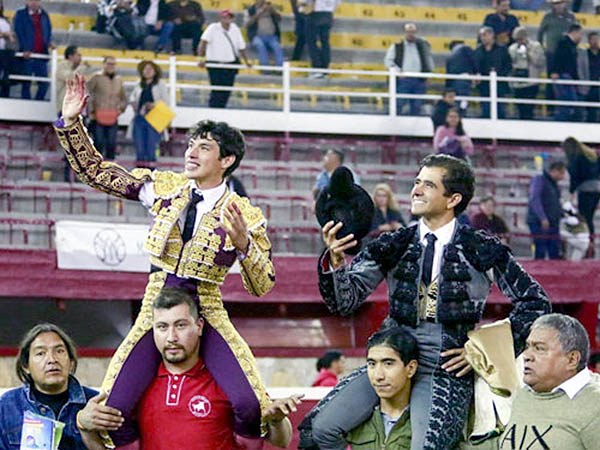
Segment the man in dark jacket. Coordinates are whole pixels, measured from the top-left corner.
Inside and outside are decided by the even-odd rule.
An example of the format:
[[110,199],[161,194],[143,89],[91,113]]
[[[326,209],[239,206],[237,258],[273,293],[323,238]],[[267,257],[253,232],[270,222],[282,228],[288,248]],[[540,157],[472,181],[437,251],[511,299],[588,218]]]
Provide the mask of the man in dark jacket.
[[165,0],[138,0],[136,4],[139,15],[143,17],[147,25],[148,35],[157,35],[159,37],[154,49],[158,53],[164,51],[167,46],[172,33],[174,29],[174,23],[170,19],[170,13],[169,8]]
[[[446,61],[446,74],[472,74],[476,73],[476,69],[474,55],[474,51],[470,46],[465,44],[463,40],[456,40],[449,43],[450,54]],[[469,96],[471,88],[471,80],[448,79],[446,82],[446,87],[453,89],[458,96]],[[464,113],[468,107],[468,102],[462,100],[461,105],[461,109]]]
[[269,50],[273,53],[276,66],[282,66],[283,62],[283,51],[280,44],[280,31],[279,24],[281,17],[270,2],[266,0],[256,0],[256,2],[246,10],[244,21],[247,29],[247,38],[258,54],[259,62],[261,66],[266,66],[270,65],[269,56]]
[[[578,67],[578,54],[577,47],[582,38],[582,26],[576,23],[570,26],[567,34],[560,39],[552,62],[550,75],[553,80],[579,80]],[[566,101],[578,101],[576,86],[565,84],[555,84],[555,95],[557,100]],[[581,109],[570,106],[557,106],[556,120],[564,121],[575,120],[579,120],[581,115]]]
[[205,21],[202,6],[194,0],[175,0],[168,3],[170,11],[171,19],[175,25],[172,35],[173,52],[178,53],[181,51],[181,38],[192,38],[192,50],[193,54],[197,54],[198,45],[202,34],[202,28]]
[[491,27],[493,29],[496,36],[496,41],[498,45],[503,45],[507,46],[513,43],[512,33],[515,28],[519,26],[519,21],[517,17],[509,13],[510,4],[510,0],[498,0],[496,6],[496,13],[492,13],[486,16],[483,25]]
[[535,259],[545,259],[546,253],[550,259],[559,259],[560,236],[559,231],[559,223],[562,216],[562,209],[560,199],[560,190],[557,183],[565,178],[566,166],[564,162],[558,161],[552,163],[549,169],[531,180],[527,222],[534,240],[535,252]]
[[[432,72],[434,67],[433,59],[429,42],[421,38],[417,37],[417,26],[413,23],[409,23],[404,26],[405,38],[399,42],[391,45],[388,49],[384,59],[385,67],[395,69],[401,72]],[[426,90],[426,79],[422,78],[408,77],[398,77],[396,89],[397,93],[410,94],[424,94]],[[422,100],[416,99],[397,99],[397,113],[401,114],[403,107],[406,103],[410,102],[410,115],[419,115],[421,110]]]
[[432,118],[434,134],[438,127],[445,124],[448,111],[455,106],[455,90],[446,88],[442,94],[442,98],[435,103],[433,111]]
[[[335,313],[347,315],[357,310],[385,278],[387,283],[390,307],[388,320],[395,321],[416,338],[419,345],[418,370],[412,390],[410,403],[412,436],[411,450],[435,450],[455,448],[461,437],[473,391],[473,377],[463,349],[467,334],[481,319],[492,281],[488,273],[493,272],[493,279],[515,307],[510,314],[515,353],[522,352],[531,323],[539,316],[550,312],[551,306],[541,286],[525,272],[506,247],[496,238],[457,223],[456,217],[465,210],[473,195],[475,181],[472,168],[465,162],[449,155],[430,155],[423,160],[411,192],[411,213],[420,216],[418,224],[390,233],[385,233],[370,243],[346,266],[342,252],[356,244],[352,235],[336,238],[343,223],[328,222],[322,229],[327,248],[320,257],[318,267],[320,292],[328,308]],[[379,399],[369,384],[365,369],[361,368],[344,379],[310,414],[304,423],[311,422],[313,439],[320,448],[345,449],[339,442],[347,432],[368,418]]]
[[[51,46],[51,37],[52,29],[49,16],[46,11],[41,8],[41,0],[26,0],[26,7],[19,9],[14,16],[14,31],[18,39],[19,47],[19,51],[23,53],[22,74],[28,76],[33,75],[37,77],[48,77],[47,65],[48,60],[44,59],[32,58],[30,54],[35,53],[48,55],[48,51]],[[48,82],[38,82],[38,87],[35,100],[44,100],[48,87]],[[22,99],[31,99],[30,87],[31,81],[22,81]]]
[[[475,63],[477,73],[481,75],[489,75],[493,69],[498,76],[509,76],[512,69],[512,62],[506,46],[501,46],[496,43],[493,29],[486,26],[480,29],[479,35],[481,43],[475,51]],[[488,81],[482,81],[478,83],[479,92],[481,97],[489,97],[490,93],[490,86]],[[503,97],[510,91],[507,82],[497,82],[497,93],[498,97]],[[482,102],[482,118],[490,118],[490,102]],[[498,118],[505,118],[506,114],[506,105],[503,103],[498,103]]]

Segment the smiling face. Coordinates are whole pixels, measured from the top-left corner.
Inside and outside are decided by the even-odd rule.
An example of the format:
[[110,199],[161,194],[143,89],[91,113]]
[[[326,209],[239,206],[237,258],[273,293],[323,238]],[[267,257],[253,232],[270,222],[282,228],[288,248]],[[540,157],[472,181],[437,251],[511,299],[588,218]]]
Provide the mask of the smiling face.
[[189,305],[183,303],[167,309],[157,308],[153,309],[153,334],[156,347],[161,354],[166,366],[177,367],[182,367],[193,366],[198,359],[198,353],[203,326],[203,319],[197,319],[192,315]]
[[187,178],[195,180],[198,187],[203,188],[215,187],[222,182],[223,175],[226,169],[234,163],[235,159],[233,155],[227,156],[220,159],[220,148],[218,142],[213,139],[209,132],[205,137],[199,136],[190,140],[185,153],[185,162],[184,173]]
[[443,184],[443,178],[446,174],[446,169],[439,167],[423,167],[420,171],[415,180],[411,193],[411,213],[418,216],[421,216],[427,220],[439,219],[445,216],[454,217],[454,207],[459,204],[462,198],[461,194],[453,194],[449,196],[445,196],[445,188]]
[[456,128],[458,126],[460,119],[458,112],[454,110],[450,110],[447,114],[446,121],[448,126],[452,128]]
[[68,377],[72,367],[72,362],[65,344],[58,334],[51,332],[42,332],[32,342],[30,346],[28,364],[26,371],[30,374],[35,386],[40,392],[48,394],[57,394],[66,391],[68,386]]
[[579,360],[579,352],[564,352],[556,330],[552,328],[534,328],[531,332],[526,342],[526,348],[523,354],[524,360],[524,382],[537,392],[548,392],[576,374]]
[[378,397],[385,400],[391,401],[402,396],[408,396],[411,388],[411,379],[416,372],[417,366],[417,362],[414,360],[405,365],[397,351],[384,344],[372,346],[368,351],[367,360],[367,371],[369,380]]

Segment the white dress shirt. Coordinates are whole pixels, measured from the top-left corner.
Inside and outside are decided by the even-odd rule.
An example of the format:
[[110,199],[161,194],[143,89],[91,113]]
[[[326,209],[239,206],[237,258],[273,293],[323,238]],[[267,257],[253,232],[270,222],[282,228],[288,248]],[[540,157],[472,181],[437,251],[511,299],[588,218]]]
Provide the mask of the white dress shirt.
[[[196,187],[194,180],[190,180],[189,183],[192,187],[190,194],[190,199],[192,191],[195,191],[203,196],[203,200],[197,203],[196,208],[197,213],[196,215],[194,227],[194,233],[195,233],[204,214],[211,211],[219,200],[224,194],[226,190],[226,183],[224,182],[213,188],[202,190]],[[154,182],[149,181],[145,183],[140,191],[138,198],[145,207],[149,209],[152,207],[157,197],[154,191]],[[188,207],[185,207],[182,211],[178,219],[178,224],[181,231],[183,232]]]
[[419,236],[420,242],[425,248],[427,245],[427,241],[425,237],[429,232],[435,235],[437,239],[434,245],[434,255],[431,278],[432,281],[438,277],[442,259],[443,249],[452,239],[457,223],[456,219],[452,219],[449,223],[432,232],[426,224],[423,219],[419,219]]
[[329,12],[333,13],[336,9],[341,0],[315,0],[314,5],[314,11],[317,12]]
[[591,374],[589,369],[585,368],[572,377],[565,381],[561,384],[553,389],[551,392],[555,392],[561,390],[572,400],[591,380]]
[[[232,63],[239,55],[239,51],[246,49],[246,44],[239,28],[235,23],[231,23],[228,30],[224,29],[220,22],[209,24],[200,39],[207,42],[206,55],[206,61],[224,63]],[[232,43],[235,50],[232,47]]]

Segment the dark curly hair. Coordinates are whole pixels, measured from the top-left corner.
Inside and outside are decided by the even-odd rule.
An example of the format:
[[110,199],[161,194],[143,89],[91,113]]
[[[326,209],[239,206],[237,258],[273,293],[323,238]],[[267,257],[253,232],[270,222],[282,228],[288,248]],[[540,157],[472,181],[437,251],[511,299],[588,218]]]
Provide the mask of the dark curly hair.
[[424,167],[438,167],[446,169],[446,173],[442,180],[445,190],[444,195],[448,197],[456,193],[461,194],[462,198],[461,202],[454,208],[454,213],[455,217],[462,213],[466,209],[474,194],[475,182],[474,172],[469,164],[465,161],[446,154],[432,154],[425,157],[421,162],[420,169]]
[[209,120],[204,120],[197,123],[189,132],[189,139],[192,140],[198,138],[206,138],[209,133],[214,141],[218,142],[220,159],[231,155],[235,156],[235,160],[233,164],[226,169],[223,175],[224,178],[231,174],[239,165],[244,156],[246,147],[244,137],[240,130],[230,126],[224,122],[216,122]]
[[419,354],[418,345],[415,337],[402,328],[400,327],[392,327],[390,328],[385,328],[369,337],[367,344],[367,351],[374,346],[383,345],[392,348],[398,355],[405,365],[414,360],[418,360]]

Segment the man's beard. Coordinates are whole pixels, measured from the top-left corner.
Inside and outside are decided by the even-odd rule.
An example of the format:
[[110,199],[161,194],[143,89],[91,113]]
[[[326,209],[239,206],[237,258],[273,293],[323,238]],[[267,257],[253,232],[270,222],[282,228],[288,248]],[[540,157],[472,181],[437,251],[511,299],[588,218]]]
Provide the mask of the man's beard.
[[166,349],[164,350],[163,351],[162,355],[165,361],[174,364],[183,362],[187,360],[189,356],[185,350],[184,348],[177,348],[177,350],[181,350],[181,352],[179,353],[173,354],[169,354]]

